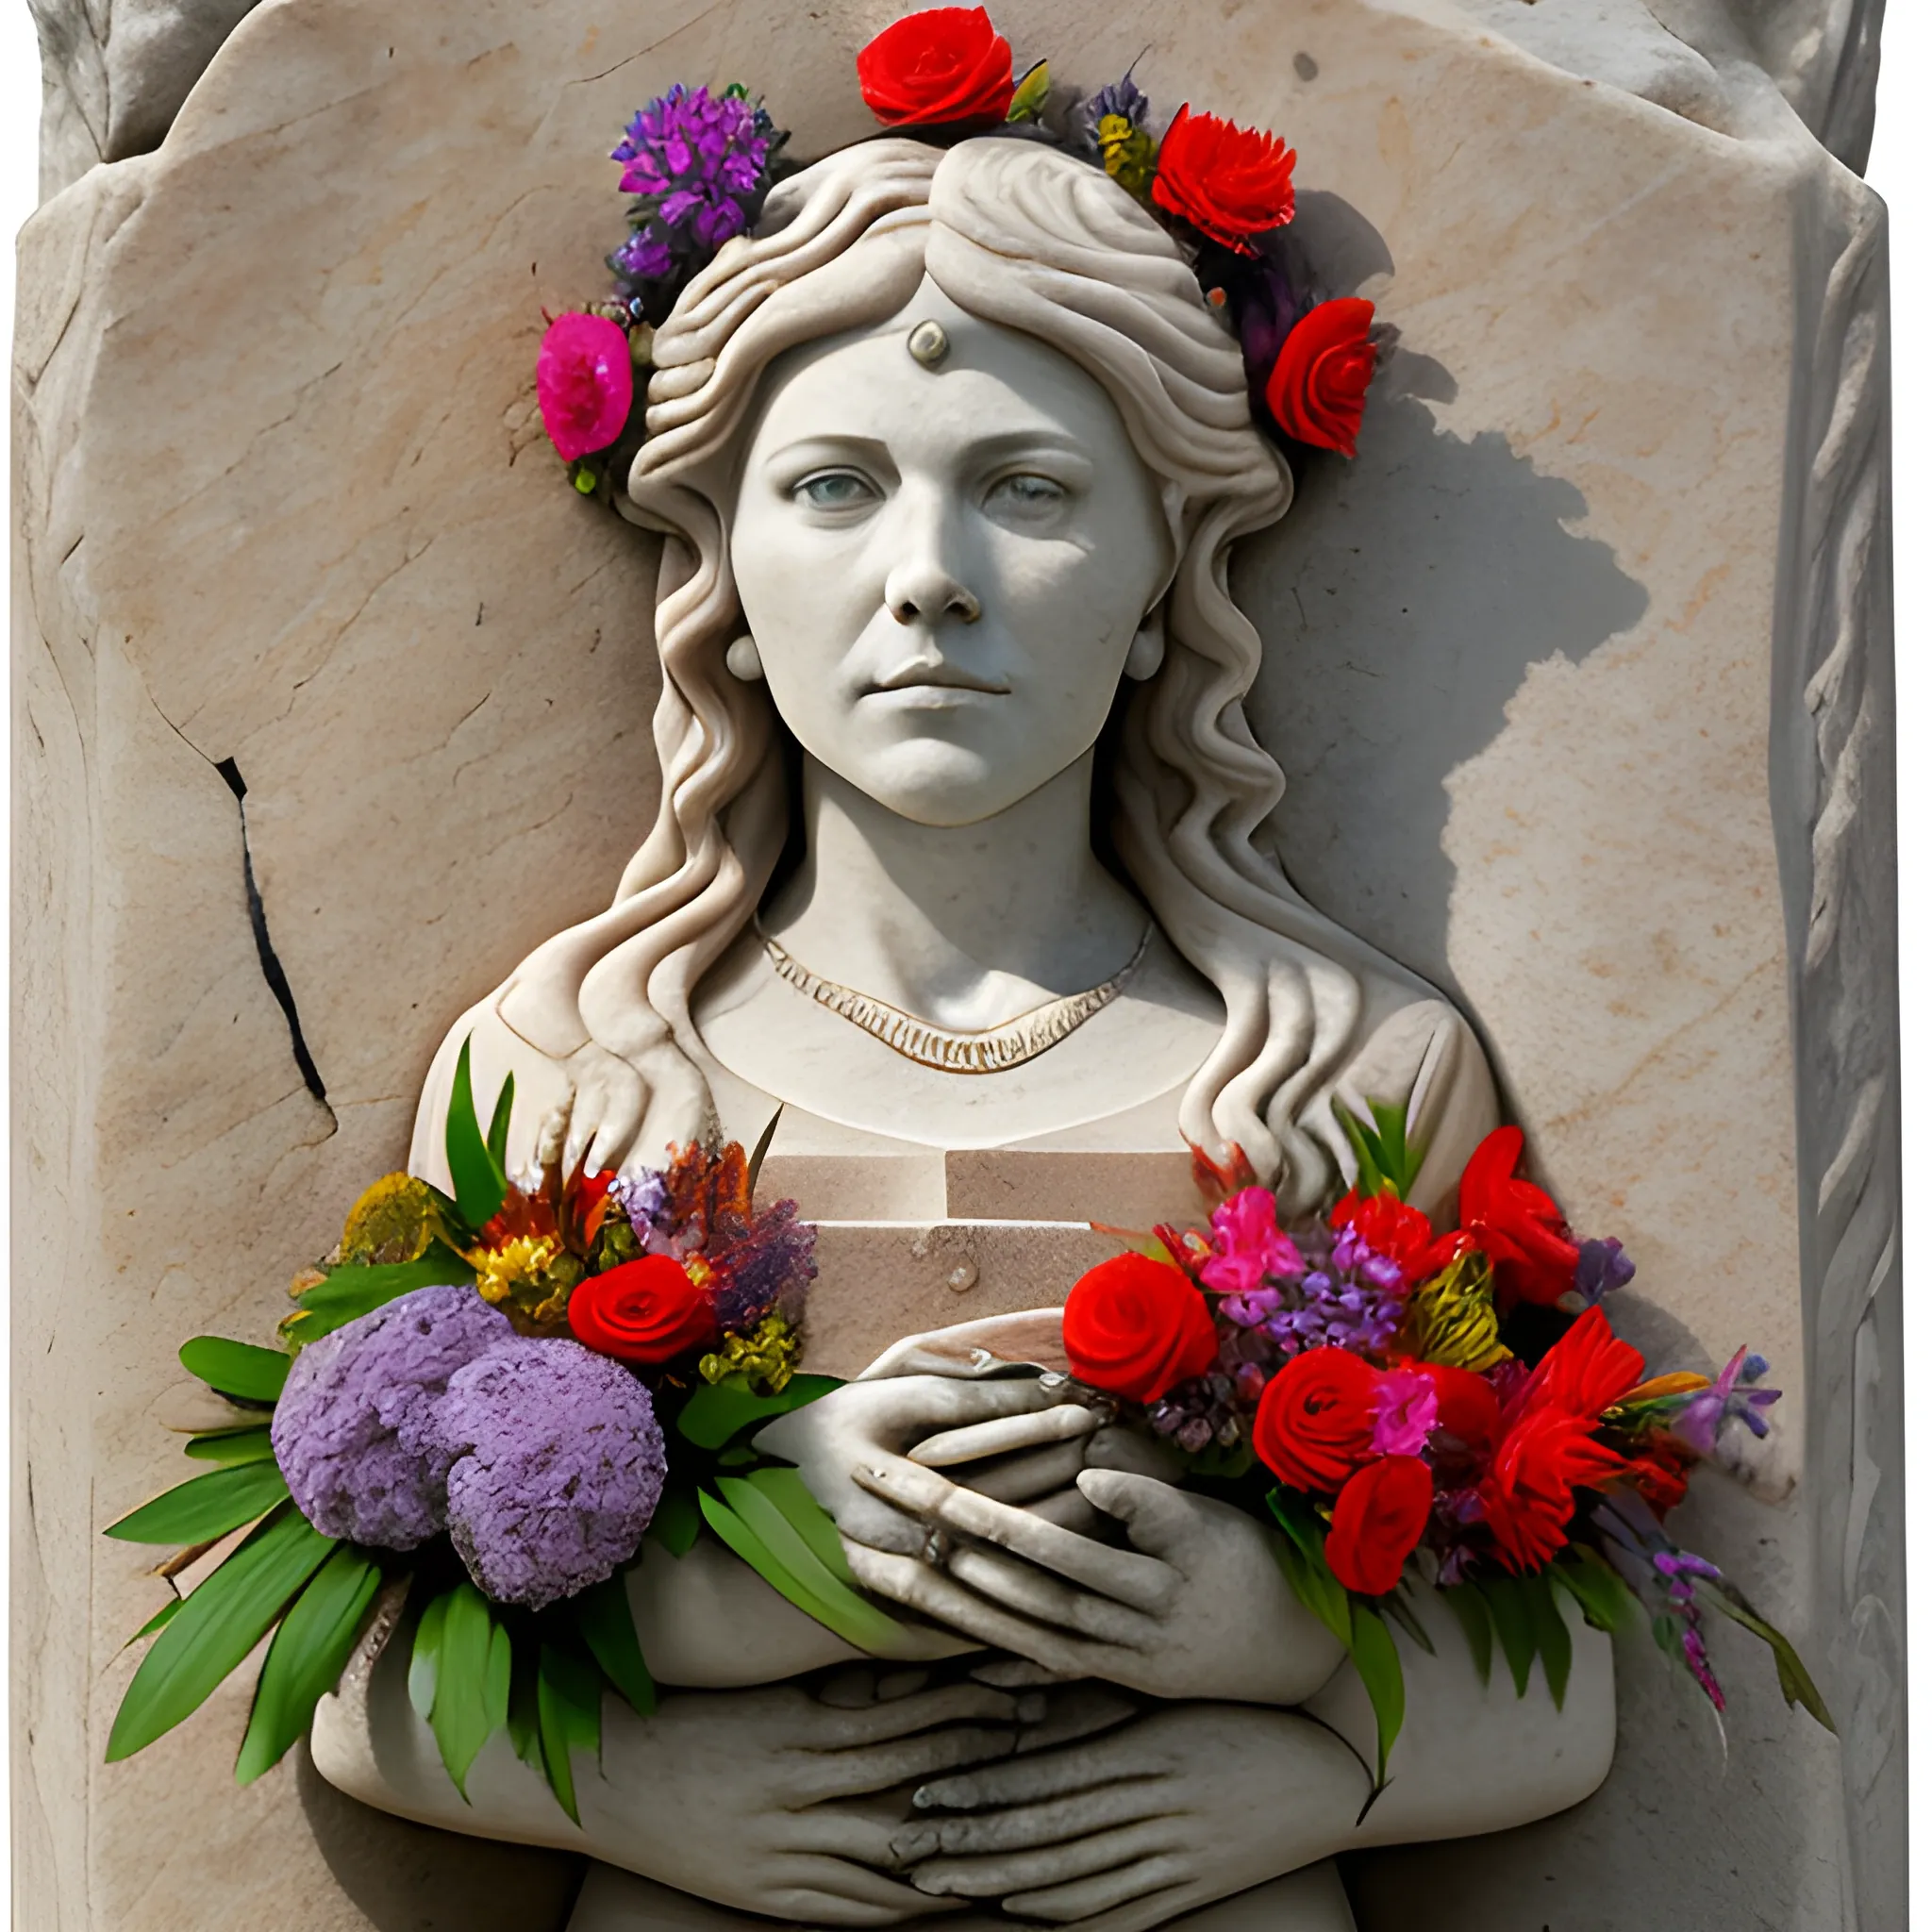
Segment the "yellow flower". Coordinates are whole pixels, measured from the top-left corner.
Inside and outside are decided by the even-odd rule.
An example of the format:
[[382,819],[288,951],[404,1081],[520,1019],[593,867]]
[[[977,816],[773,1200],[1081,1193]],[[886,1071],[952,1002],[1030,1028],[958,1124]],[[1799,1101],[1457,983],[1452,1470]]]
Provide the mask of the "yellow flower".
[[771,1395],[781,1393],[795,1371],[801,1345],[796,1330],[778,1314],[768,1314],[751,1334],[732,1333],[722,1338],[719,1349],[702,1357],[698,1367],[707,1382],[716,1383],[730,1375],[743,1374],[753,1388]]
[[1510,1352],[1500,1341],[1491,1266],[1479,1254],[1460,1256],[1448,1270],[1418,1287],[1410,1297],[1400,1349],[1422,1359],[1483,1373],[1510,1357]]
[[1136,197],[1144,199],[1150,192],[1158,162],[1158,147],[1153,138],[1143,130],[1136,128],[1124,115],[1102,115],[1095,126],[1095,136],[1107,173]]
[[491,1304],[504,1307],[520,1327],[531,1332],[558,1329],[565,1322],[568,1295],[584,1274],[582,1263],[566,1250],[558,1236],[515,1236],[494,1248],[475,1248],[465,1257],[476,1270],[478,1292]]
[[438,1237],[446,1238],[441,1208],[431,1188],[415,1176],[399,1173],[384,1176],[366,1190],[356,1203],[346,1221],[341,1243],[341,1260],[345,1263],[384,1264],[408,1263],[421,1258]]

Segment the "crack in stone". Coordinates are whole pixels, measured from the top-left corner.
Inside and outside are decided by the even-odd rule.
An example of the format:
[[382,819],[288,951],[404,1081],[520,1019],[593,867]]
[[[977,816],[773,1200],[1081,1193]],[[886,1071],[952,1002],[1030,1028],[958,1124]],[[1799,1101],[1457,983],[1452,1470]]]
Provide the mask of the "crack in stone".
[[305,1038],[292,990],[270,936],[263,901],[254,874],[245,808],[247,787],[235,760],[231,758],[211,762],[236,797],[242,825],[244,881],[249,918],[264,979],[284,1015],[290,1033],[292,1053],[306,1086],[318,1102],[328,1107],[326,1089]]

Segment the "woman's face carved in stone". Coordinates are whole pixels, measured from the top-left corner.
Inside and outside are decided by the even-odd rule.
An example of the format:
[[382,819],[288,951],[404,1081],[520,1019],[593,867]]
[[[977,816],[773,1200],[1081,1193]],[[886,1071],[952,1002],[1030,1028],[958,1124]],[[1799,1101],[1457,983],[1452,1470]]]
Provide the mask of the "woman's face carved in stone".
[[[778,712],[808,753],[900,816],[935,826],[972,824],[1006,809],[1074,764],[1098,739],[1124,669],[1145,676],[1158,661],[1158,643],[1134,638],[1168,582],[1173,552],[1158,494],[1106,391],[1059,353],[1030,337],[969,317],[928,281],[896,318],[874,334],[808,346],[774,366],[741,469],[730,539],[732,571]],[[907,344],[921,323],[938,323],[950,345],[935,367],[917,359]]]

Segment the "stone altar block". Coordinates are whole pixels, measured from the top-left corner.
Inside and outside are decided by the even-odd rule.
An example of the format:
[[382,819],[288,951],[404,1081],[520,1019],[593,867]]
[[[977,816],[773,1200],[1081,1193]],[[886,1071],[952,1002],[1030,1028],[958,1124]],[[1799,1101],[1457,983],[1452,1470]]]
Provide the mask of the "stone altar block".
[[[1904,1923],[1905,1689],[1883,210],[1857,177],[1876,20],[1845,8],[1807,38],[1796,8],[1690,9],[1674,30],[1552,0],[1311,0],[1305,6],[1007,1],[1002,28],[1094,84],[1116,74],[1284,132],[1304,154],[1304,223],[1398,331],[1354,466],[1317,462],[1287,520],[1239,555],[1233,588],[1268,646],[1250,714],[1291,781],[1268,837],[1314,905],[1449,991],[1476,1024],[1544,1176],[1581,1222],[1616,1225],[1641,1264],[1621,1316],[1641,1347],[1706,1367],[1748,1335],[1788,1391],[1772,1445],[1692,1506],[1698,1538],[1808,1656],[1840,1726],[1837,1744],[1783,1707],[1759,1658],[1731,1644],[1729,1752],[1639,1641],[1620,1657],[1621,1743],[1609,1784],[1575,1811],[1500,1838],[1361,1855],[1347,1875],[1362,1927],[1615,1932],[1638,1923],[1879,1929]],[[607,136],[671,80],[743,78],[768,94],[808,157],[865,134],[850,52],[897,10],[883,4],[266,0],[225,42],[158,148],[79,173],[24,231],[15,358],[16,467],[16,1917],[37,1929],[560,1927],[577,1877],[574,1861],[404,1825],[337,1796],[298,1756],[242,1794],[227,1775],[246,1701],[240,1684],[140,1760],[103,1767],[106,1729],[133,1663],[120,1649],[169,1588],[99,1529],[167,1480],[171,1351],[199,1328],[255,1333],[366,1177],[400,1163],[420,1078],[447,1024],[542,938],[602,905],[654,811],[653,540],[561,491],[530,387],[542,314],[586,299],[613,221]]]

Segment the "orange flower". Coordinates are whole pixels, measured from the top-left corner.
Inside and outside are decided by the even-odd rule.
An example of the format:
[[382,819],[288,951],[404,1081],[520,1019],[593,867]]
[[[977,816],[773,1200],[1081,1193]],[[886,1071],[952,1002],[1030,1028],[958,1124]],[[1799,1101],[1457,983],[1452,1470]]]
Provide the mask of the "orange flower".
[[1276,135],[1241,126],[1212,114],[1194,115],[1184,104],[1162,139],[1151,195],[1158,206],[1186,221],[1215,241],[1241,253],[1254,254],[1251,238],[1289,223],[1295,208],[1291,175],[1296,156]]

